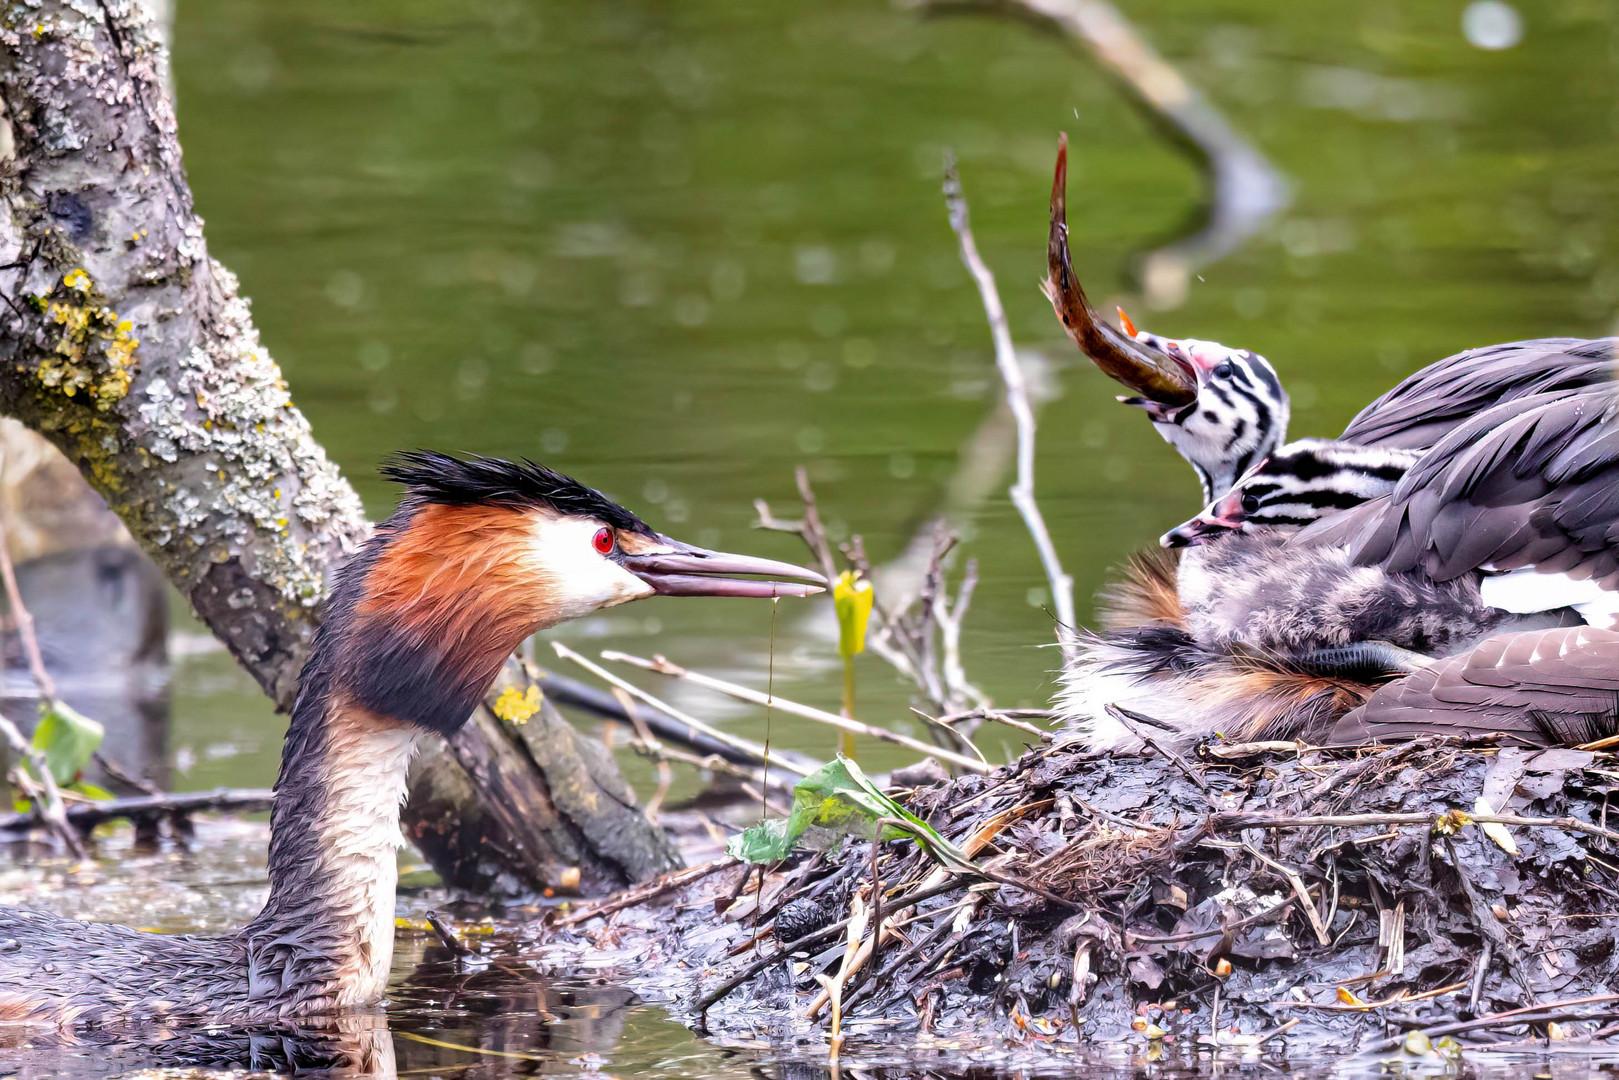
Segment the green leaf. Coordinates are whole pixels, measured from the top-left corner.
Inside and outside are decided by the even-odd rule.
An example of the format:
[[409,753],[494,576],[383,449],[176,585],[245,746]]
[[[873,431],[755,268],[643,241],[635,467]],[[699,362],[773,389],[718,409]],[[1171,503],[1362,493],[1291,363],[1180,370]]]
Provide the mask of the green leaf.
[[726,850],[731,856],[749,863],[769,863],[778,861],[793,849],[797,834],[789,835],[789,818],[767,819],[729,839]]
[[101,724],[85,716],[59,700],[42,705],[41,716],[33,734],[32,746],[43,755],[49,772],[58,785],[65,786],[74,782],[103,741],[104,730]]
[[[924,843],[937,858],[946,863],[966,864],[966,857],[935,830],[882,792],[853,762],[841,756],[800,781],[794,788],[793,806],[787,818],[764,821],[732,838],[727,847],[728,854],[751,863],[774,862],[786,857],[801,842],[819,848],[829,848],[848,835],[867,840],[910,837]],[[879,819],[894,819],[899,825]]]

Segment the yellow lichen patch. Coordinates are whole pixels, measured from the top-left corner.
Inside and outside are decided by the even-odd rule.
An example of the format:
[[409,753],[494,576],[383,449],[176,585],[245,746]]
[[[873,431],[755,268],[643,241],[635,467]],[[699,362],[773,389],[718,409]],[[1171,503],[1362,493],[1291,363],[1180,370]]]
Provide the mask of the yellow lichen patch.
[[105,412],[129,392],[139,341],[132,335],[132,322],[122,319],[103,302],[87,272],[80,268],[66,273],[54,293],[37,298],[36,307],[45,317],[49,348],[36,367],[35,375],[42,388],[73,398],[82,396],[98,411]]
[[513,687],[509,687],[503,691],[491,708],[497,717],[508,722],[520,725],[526,723],[541,707],[543,698],[538,686],[529,686],[525,692]]

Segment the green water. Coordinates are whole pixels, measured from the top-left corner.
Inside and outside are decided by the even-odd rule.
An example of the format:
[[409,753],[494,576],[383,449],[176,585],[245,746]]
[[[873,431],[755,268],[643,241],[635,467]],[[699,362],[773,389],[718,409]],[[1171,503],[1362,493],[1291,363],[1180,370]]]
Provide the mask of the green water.
[[[1200,175],[1081,53],[1033,25],[978,14],[933,18],[879,2],[644,2],[180,0],[175,31],[175,78],[186,163],[213,253],[240,275],[261,332],[321,439],[379,517],[391,503],[374,465],[392,449],[420,446],[537,458],[612,492],[660,528],[698,543],[797,559],[795,540],[751,531],[754,497],[793,513],[793,466],[807,465],[835,536],[861,533],[875,563],[888,562],[943,508],[964,448],[999,395],[980,303],[958,260],[939,194],[941,153],[952,146],[1018,342],[1050,358],[1054,397],[1041,412],[1038,494],[1085,612],[1110,567],[1197,508],[1192,474],[1067,344],[1034,284],[1043,272],[1046,197],[1057,131],[1074,139],[1069,210],[1075,258],[1094,298],[1133,301],[1135,259],[1197,223],[1204,197]],[[1294,434],[1330,434],[1400,375],[1462,347],[1540,335],[1613,333],[1619,304],[1619,10],[1605,0],[1518,3],[1524,40],[1497,52],[1467,42],[1459,2],[1298,3],[1275,0],[1130,0],[1124,11],[1290,178],[1292,206],[1237,252],[1202,271],[1177,309],[1131,311],[1149,329],[1252,347],[1275,361],[1294,396]],[[1043,574],[1000,479],[967,511],[964,554],[979,559],[982,579],[963,643],[969,675],[1004,706],[1044,704],[1055,659]],[[222,654],[184,660],[177,673],[174,744],[184,788],[271,780],[282,723]],[[763,685],[773,617],[763,602],[653,600],[564,630],[576,647],[651,652]],[[813,603],[782,604],[774,626],[777,689],[825,706],[836,703],[841,683]],[[862,714],[904,728],[906,687],[870,656],[859,667]],[[709,698],[681,697],[686,706],[757,736],[761,718]],[[829,734],[776,718],[775,741],[826,755]],[[905,760],[870,746],[862,759],[881,767]],[[993,760],[1009,749],[993,732],[982,743]],[[631,1071],[674,1075],[643,1056]]]
[[[799,556],[795,539],[751,532],[754,497],[793,510],[792,467],[807,464],[835,534],[861,533],[875,562],[891,560],[942,507],[962,450],[998,396],[981,306],[957,258],[938,190],[943,148],[957,152],[980,243],[999,279],[1016,339],[1054,360],[1057,397],[1041,414],[1038,493],[1084,611],[1112,565],[1197,508],[1191,474],[1066,343],[1034,283],[1042,273],[1045,202],[1057,130],[1075,141],[1070,214],[1076,260],[1095,297],[1132,299],[1134,258],[1196,223],[1204,196],[1201,178],[1082,53],[1031,24],[974,14],[932,18],[882,3],[470,3],[184,0],[176,20],[175,73],[186,162],[213,252],[241,276],[261,332],[326,446],[380,516],[392,497],[373,470],[391,449],[419,446],[537,457],[606,489],[676,536],[783,557]],[[1125,11],[1290,178],[1292,207],[1238,252],[1203,270],[1176,311],[1135,310],[1151,329],[1252,347],[1273,359],[1293,392],[1295,434],[1329,434],[1401,374],[1466,346],[1538,335],[1612,333],[1618,303],[1619,15],[1601,0],[1522,4],[1523,42],[1492,52],[1463,38],[1460,3],[1301,4],[1248,0],[1143,0]],[[1043,704],[1055,658],[1043,574],[1000,479],[966,517],[982,580],[964,643],[969,675],[1004,706]],[[567,636],[763,681],[772,615],[765,603],[656,600],[566,630]],[[177,742],[260,750],[198,766],[208,782],[269,780],[279,726],[219,657],[181,680]],[[827,705],[838,700],[838,673],[803,604],[782,604],[777,629],[777,680],[784,691]],[[861,660],[862,713],[903,725],[907,692],[883,664]],[[826,754],[828,733],[778,722],[775,739]],[[682,698],[730,723],[757,728],[761,717]]]

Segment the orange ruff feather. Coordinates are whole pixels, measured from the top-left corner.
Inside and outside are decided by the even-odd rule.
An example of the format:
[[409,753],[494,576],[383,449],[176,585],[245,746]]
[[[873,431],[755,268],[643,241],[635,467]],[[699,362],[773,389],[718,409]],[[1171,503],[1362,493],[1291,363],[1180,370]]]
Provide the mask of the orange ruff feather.
[[1099,597],[1098,617],[1104,628],[1112,630],[1162,623],[1180,627],[1184,621],[1178,591],[1178,572],[1180,551],[1156,548],[1132,555],[1124,565],[1122,579],[1104,587]]
[[366,578],[365,595],[355,609],[361,619],[388,622],[417,640],[433,639],[443,643],[445,654],[459,671],[494,674],[511,650],[532,632],[543,616],[546,600],[546,582],[535,573],[528,556],[532,540],[533,518],[529,512],[509,507],[428,503],[422,507],[383,553]]

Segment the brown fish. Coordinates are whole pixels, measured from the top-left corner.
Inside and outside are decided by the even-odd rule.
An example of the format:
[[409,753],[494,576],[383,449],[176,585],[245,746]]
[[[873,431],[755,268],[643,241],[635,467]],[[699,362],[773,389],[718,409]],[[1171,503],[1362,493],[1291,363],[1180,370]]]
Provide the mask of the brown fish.
[[1050,204],[1050,227],[1048,243],[1049,276],[1041,286],[1072,340],[1109,377],[1150,400],[1171,407],[1183,407],[1196,401],[1198,388],[1195,372],[1184,362],[1119,331],[1096,316],[1073,270],[1068,244],[1066,214],[1067,136],[1061,133]]

